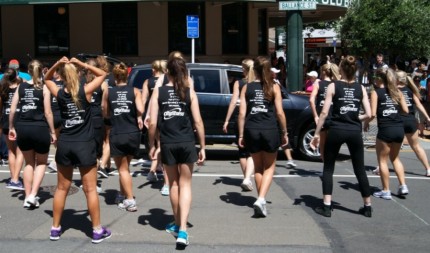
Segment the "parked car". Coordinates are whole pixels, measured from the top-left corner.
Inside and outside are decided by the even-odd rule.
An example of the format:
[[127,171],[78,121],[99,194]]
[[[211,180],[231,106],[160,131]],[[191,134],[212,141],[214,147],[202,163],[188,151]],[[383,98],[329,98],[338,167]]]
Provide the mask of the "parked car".
[[[222,131],[223,124],[225,119],[232,94],[232,88],[234,81],[243,77],[242,67],[238,65],[203,63],[188,63],[187,66],[191,77],[194,81],[194,88],[198,96],[200,109],[205,128],[206,144],[229,144],[236,141],[235,130],[237,127],[236,119],[238,109],[231,118],[227,134]],[[286,117],[290,143],[293,149],[308,160],[320,160],[319,152],[311,149],[310,144],[311,139],[315,130],[315,125],[307,97],[306,96],[287,93],[287,97],[283,101],[283,106]],[[141,89],[144,81],[150,77],[152,73],[151,64],[146,64],[133,67],[130,73],[128,83],[133,86]]]

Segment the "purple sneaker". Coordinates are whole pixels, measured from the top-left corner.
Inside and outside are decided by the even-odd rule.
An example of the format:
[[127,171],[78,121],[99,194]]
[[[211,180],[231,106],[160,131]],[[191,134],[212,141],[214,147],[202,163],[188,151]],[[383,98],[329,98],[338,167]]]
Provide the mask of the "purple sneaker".
[[98,244],[99,243],[106,239],[110,238],[111,236],[111,231],[105,227],[102,227],[102,231],[99,233],[94,230],[93,231],[93,236],[92,243]]
[[51,228],[50,235],[50,240],[52,241],[56,241],[60,239],[61,233],[61,227],[57,228]]

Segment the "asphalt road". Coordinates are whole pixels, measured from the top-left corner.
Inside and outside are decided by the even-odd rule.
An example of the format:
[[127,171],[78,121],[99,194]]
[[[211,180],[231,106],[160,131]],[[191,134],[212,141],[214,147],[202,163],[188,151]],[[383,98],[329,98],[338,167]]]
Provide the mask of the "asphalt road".
[[[400,252],[429,252],[428,245],[430,238],[430,207],[429,196],[430,178],[423,177],[424,169],[409,148],[405,147],[400,154],[405,167],[410,194],[403,198],[394,195],[391,201],[371,197],[374,210],[372,219],[358,214],[362,201],[346,148],[342,148],[340,157],[336,164],[333,199],[335,208],[331,218],[322,217],[312,210],[322,202],[320,172],[323,168],[321,163],[297,160],[297,169],[286,169],[282,154],[277,162],[276,176],[267,197],[269,214],[267,218],[253,218],[252,205],[256,197],[256,192],[242,192],[239,186],[242,178],[234,146],[213,146],[207,151],[208,159],[204,166],[196,167],[193,179],[193,202],[189,222],[190,245],[184,250],[191,252]],[[118,175],[98,180],[102,188],[100,196],[102,223],[112,229],[114,236],[98,245],[91,244],[91,227],[83,192],[77,187],[73,187],[67,201],[62,223],[64,233],[58,242],[49,242],[49,232],[52,221],[52,193],[56,184],[56,174],[47,171],[40,191],[41,205],[39,209],[29,210],[22,208],[23,192],[4,189],[4,182],[9,176],[7,166],[0,167],[0,180],[3,184],[0,189],[0,252],[29,252],[34,253],[63,252],[175,252],[175,238],[164,232],[164,226],[173,219],[169,199],[160,195],[161,182],[150,184],[146,181],[147,166],[132,166],[134,190],[139,210],[133,214],[119,210],[113,202],[118,186]],[[380,186],[380,177],[370,174],[376,163],[375,151],[370,148],[365,151],[365,162],[371,186],[375,189]],[[392,171],[390,184],[393,193],[397,192],[397,179]],[[422,142],[427,152],[430,148],[429,142]],[[75,183],[79,186],[79,176],[76,170]]]

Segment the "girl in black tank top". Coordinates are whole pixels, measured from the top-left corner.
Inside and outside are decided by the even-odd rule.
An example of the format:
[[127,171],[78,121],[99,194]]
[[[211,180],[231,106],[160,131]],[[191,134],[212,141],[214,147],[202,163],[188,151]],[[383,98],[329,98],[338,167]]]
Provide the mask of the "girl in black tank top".
[[399,196],[408,194],[408,189],[405,182],[404,169],[403,165],[399,157],[399,152],[403,141],[404,135],[403,123],[400,116],[400,112],[408,113],[408,108],[402,92],[397,88],[397,79],[394,70],[382,68],[377,70],[375,80],[376,86],[375,90],[371,92],[371,99],[372,115],[371,120],[377,116],[378,128],[378,132],[376,142],[376,153],[378,157],[379,164],[379,170],[382,186],[382,190],[374,193],[373,196],[389,200],[391,199],[391,192],[389,186],[389,178],[388,161],[391,160],[400,184],[398,191]]
[[[316,212],[326,217],[331,217],[332,209],[333,175],[337,156],[342,145],[346,143],[350,153],[355,175],[356,175],[359,184],[364,206],[358,211],[366,217],[371,217],[372,213],[369,184],[364,165],[364,148],[362,136],[361,121],[370,117],[370,106],[365,89],[362,85],[355,83],[356,61],[354,56],[348,56],[340,63],[340,69],[342,80],[329,84],[326,94],[324,105],[318,121],[314,136],[311,142],[311,146],[315,149],[320,145],[320,135],[324,122],[328,115],[332,106],[332,122],[327,134],[325,146],[323,176],[322,180],[323,186],[323,204],[315,209]],[[360,106],[363,106],[365,114],[359,115]]]
[[396,71],[397,81],[397,85],[399,89],[403,94],[405,98],[406,102],[408,106],[409,114],[406,115],[402,114],[403,124],[405,131],[405,135],[407,139],[410,146],[422,164],[425,170],[425,176],[430,177],[430,167],[427,156],[425,150],[421,147],[418,136],[417,126],[417,122],[415,116],[415,108],[423,114],[426,118],[429,123],[430,119],[425,109],[421,103],[419,98],[420,96],[419,90],[417,88],[414,84],[412,79],[403,71]]
[[[328,86],[332,82],[340,79],[339,69],[337,65],[329,63],[322,65],[321,70],[322,80],[314,84],[314,87],[310,96],[309,102],[311,107],[315,122],[317,125],[319,120],[319,116],[323,108]],[[327,117],[325,120],[323,127],[320,134],[320,143],[319,148],[320,154],[322,159],[324,159],[324,150],[325,142],[327,135],[327,130],[329,129],[331,122],[331,113],[332,109],[330,108]]]
[[[37,195],[40,186],[42,182],[47,162],[49,150],[51,142],[55,142],[56,138],[53,123],[53,118],[50,103],[50,94],[48,89],[43,85],[42,78],[42,65],[37,59],[30,62],[28,67],[32,80],[20,84],[12,99],[9,121],[9,139],[13,140],[16,139],[18,146],[23,153],[26,164],[24,171],[25,198],[24,203],[24,207],[39,207],[39,203]],[[15,123],[15,114],[17,105],[20,109],[19,117],[16,122],[16,132],[14,127]]]
[[[271,72],[271,62],[265,57],[259,56],[254,61],[254,71],[256,80],[247,84],[242,90],[240,98],[241,104],[240,104],[238,121],[239,129],[239,146],[247,148],[251,155],[254,162],[255,176],[255,180],[258,197],[253,205],[256,216],[267,217],[266,202],[265,197],[269,190],[273,177],[277,152],[280,146],[288,144],[286,120],[282,106],[282,98],[280,86],[275,84]],[[281,137],[279,133],[278,123],[282,133]]]
[[[56,158],[58,173],[63,174],[58,179],[56,190],[54,195],[53,218],[50,237],[51,240],[58,240],[61,235],[61,228],[60,223],[64,209],[66,198],[72,182],[73,172],[73,168],[77,166],[81,174],[82,180],[82,184],[87,201],[90,216],[93,230],[93,243],[98,243],[111,236],[111,230],[101,226],[100,219],[99,197],[96,191],[97,185],[97,175],[96,150],[91,119],[90,101],[93,93],[104,81],[106,74],[103,70],[82,62],[75,58],[68,59],[67,57],[63,57],[52,66],[45,75],[46,85],[49,89],[52,95],[56,97],[59,104],[63,122],[57,148]],[[95,77],[91,82],[84,86],[79,84],[78,68],[86,69],[94,73]],[[52,80],[53,74],[56,69],[64,82],[64,88],[60,89]]]
[[[235,81],[232,90],[230,91],[232,94],[226,116],[223,126],[223,132],[228,134],[228,127],[230,123],[230,119],[234,114],[234,122],[236,123],[236,127],[234,129],[230,129],[230,132],[234,132],[236,136],[236,144],[239,140],[237,121],[238,110],[236,110],[243,87],[249,82],[255,81],[255,76],[253,67],[254,61],[251,59],[244,59],[242,62],[242,66],[244,78]],[[251,179],[252,175],[254,172],[254,167],[251,155],[245,148],[238,146],[239,152],[239,160],[241,168],[244,178],[242,182],[241,187],[244,191],[253,191],[253,185]]]
[[[188,218],[191,206],[191,186],[193,167],[195,162],[200,165],[203,163],[206,157],[205,152],[205,137],[204,128],[199,109],[197,95],[190,87],[188,81],[188,73],[185,62],[182,58],[172,57],[167,63],[169,83],[165,86],[160,87],[155,89],[151,101],[149,135],[150,155],[152,159],[156,158],[158,153],[161,152],[161,157],[165,171],[169,178],[170,198],[174,215],[174,221],[166,226],[166,230],[170,231],[178,234],[176,244],[185,246],[189,244],[188,238],[187,227]],[[192,122],[194,123],[200,146],[200,150],[197,156],[196,152]],[[157,127],[159,129],[161,146],[157,148],[155,145]]]
[[19,86],[19,82],[17,73],[15,69],[7,68],[5,72],[1,81],[0,82],[0,93],[2,118],[1,119],[2,130],[1,132],[6,136],[5,140],[8,150],[8,159],[10,174],[10,180],[6,184],[6,188],[20,190],[24,190],[23,183],[19,180],[19,176],[24,160],[23,155],[21,151],[17,146],[16,142],[7,138],[9,130],[9,118],[12,99],[15,93]]

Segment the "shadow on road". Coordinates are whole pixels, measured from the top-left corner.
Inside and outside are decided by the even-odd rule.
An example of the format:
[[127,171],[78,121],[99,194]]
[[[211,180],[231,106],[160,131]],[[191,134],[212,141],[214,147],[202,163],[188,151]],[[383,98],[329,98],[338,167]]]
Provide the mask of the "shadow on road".
[[[65,209],[62,215],[61,223],[62,233],[64,233],[69,229],[74,229],[84,232],[87,237],[92,238],[92,234],[93,230],[92,228],[92,224],[89,218],[89,215],[88,210]],[[53,217],[53,212],[50,210],[45,210],[45,213]]]
[[228,192],[224,195],[222,195],[221,194],[220,199],[226,203],[231,204],[233,204],[239,206],[246,206],[251,208],[253,207],[253,203],[257,200],[255,199],[257,198],[249,196],[245,196],[237,192]]

